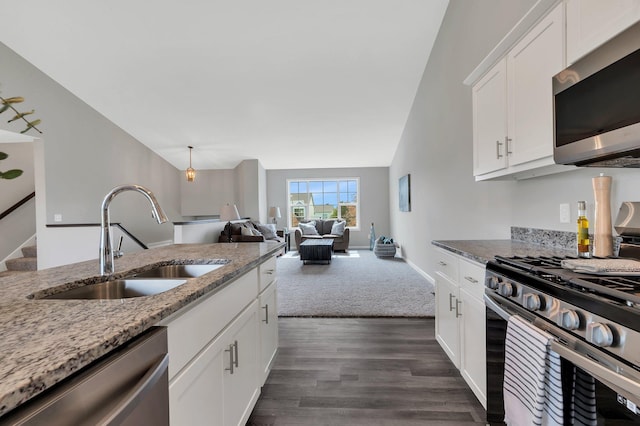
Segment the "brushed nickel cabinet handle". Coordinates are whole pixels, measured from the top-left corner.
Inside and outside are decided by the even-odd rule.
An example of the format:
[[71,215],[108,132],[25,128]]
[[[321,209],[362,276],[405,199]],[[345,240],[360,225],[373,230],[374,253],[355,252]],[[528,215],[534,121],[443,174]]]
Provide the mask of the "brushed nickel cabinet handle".
[[233,349],[234,345],[230,343],[229,348],[230,349],[225,349],[225,352],[229,352],[229,368],[225,368],[226,371],[230,371],[230,374],[234,374],[234,353]]
[[468,281],[475,284],[478,283],[478,280],[474,279],[475,278],[468,276],[463,277]]
[[461,311],[460,306],[462,303],[458,298],[456,301],[455,311],[456,309],[456,318],[457,318],[463,315],[462,314]]
[[445,266],[449,265],[447,263],[443,261],[440,261],[438,262],[440,266]]
[[496,140],[496,158],[498,159],[502,158],[502,155],[500,153],[500,146],[503,144],[498,140]]
[[235,367],[237,368],[239,367],[238,346],[238,342],[236,339],[233,345],[235,348]]
[[264,322],[267,324],[269,323],[269,309],[268,304],[261,308],[265,310],[265,319],[261,321]]
[[454,307],[453,304],[453,300],[455,297],[454,295],[450,293],[449,296],[449,310],[450,312],[453,311]]
[[506,150],[507,155],[512,155],[511,146],[510,142],[512,142],[512,139],[507,136],[505,136],[505,140]]

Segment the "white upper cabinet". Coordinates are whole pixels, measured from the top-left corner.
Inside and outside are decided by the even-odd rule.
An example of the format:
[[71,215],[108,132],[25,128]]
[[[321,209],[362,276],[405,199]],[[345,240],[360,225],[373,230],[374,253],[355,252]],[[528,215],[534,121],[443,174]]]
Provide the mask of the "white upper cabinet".
[[506,59],[503,59],[482,78],[472,89],[473,107],[474,153],[474,172],[476,176],[507,168],[506,150],[504,145],[506,141],[507,129],[507,80]]
[[564,68],[564,4],[559,4],[515,43],[498,62],[472,85],[474,139],[474,174],[477,180],[511,177],[517,178],[529,177],[562,171],[568,168],[555,165],[553,159],[553,112],[552,77]]
[[636,0],[566,0],[567,56],[567,63],[571,64],[631,25],[640,20],[640,1]]
[[528,33],[507,55],[508,131],[508,161],[511,166],[553,156],[553,104],[552,77],[564,68],[563,29],[564,18],[562,4],[558,6]]

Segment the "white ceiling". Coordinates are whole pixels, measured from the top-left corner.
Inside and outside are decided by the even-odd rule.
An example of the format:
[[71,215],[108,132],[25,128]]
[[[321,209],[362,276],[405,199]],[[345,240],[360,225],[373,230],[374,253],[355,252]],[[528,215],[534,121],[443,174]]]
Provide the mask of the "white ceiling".
[[194,145],[193,166],[197,169],[231,169],[244,159],[258,159],[266,169],[332,167],[389,166],[397,146],[434,41],[449,0],[251,0],[229,1],[212,0],[154,1],[132,0],[42,0],[20,1],[0,0],[2,14],[1,41],[180,170],[188,166],[188,145]]

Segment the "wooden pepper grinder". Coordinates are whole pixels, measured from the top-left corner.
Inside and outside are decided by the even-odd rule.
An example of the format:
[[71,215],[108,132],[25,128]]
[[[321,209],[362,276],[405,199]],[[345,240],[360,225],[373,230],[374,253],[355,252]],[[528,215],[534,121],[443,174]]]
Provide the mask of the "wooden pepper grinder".
[[612,229],[610,203],[611,184],[612,178],[601,173],[600,176],[592,178],[593,187],[595,199],[595,208],[593,242],[593,256],[601,257],[605,257],[613,255],[613,248]]

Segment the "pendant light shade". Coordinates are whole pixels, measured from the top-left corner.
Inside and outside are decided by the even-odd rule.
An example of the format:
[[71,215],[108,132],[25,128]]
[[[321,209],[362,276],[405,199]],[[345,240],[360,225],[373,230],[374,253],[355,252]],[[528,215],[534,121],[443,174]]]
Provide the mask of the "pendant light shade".
[[196,170],[192,168],[192,159],[191,155],[193,147],[192,146],[188,146],[189,150],[189,168],[186,169],[186,177],[188,182],[192,182],[195,180]]

